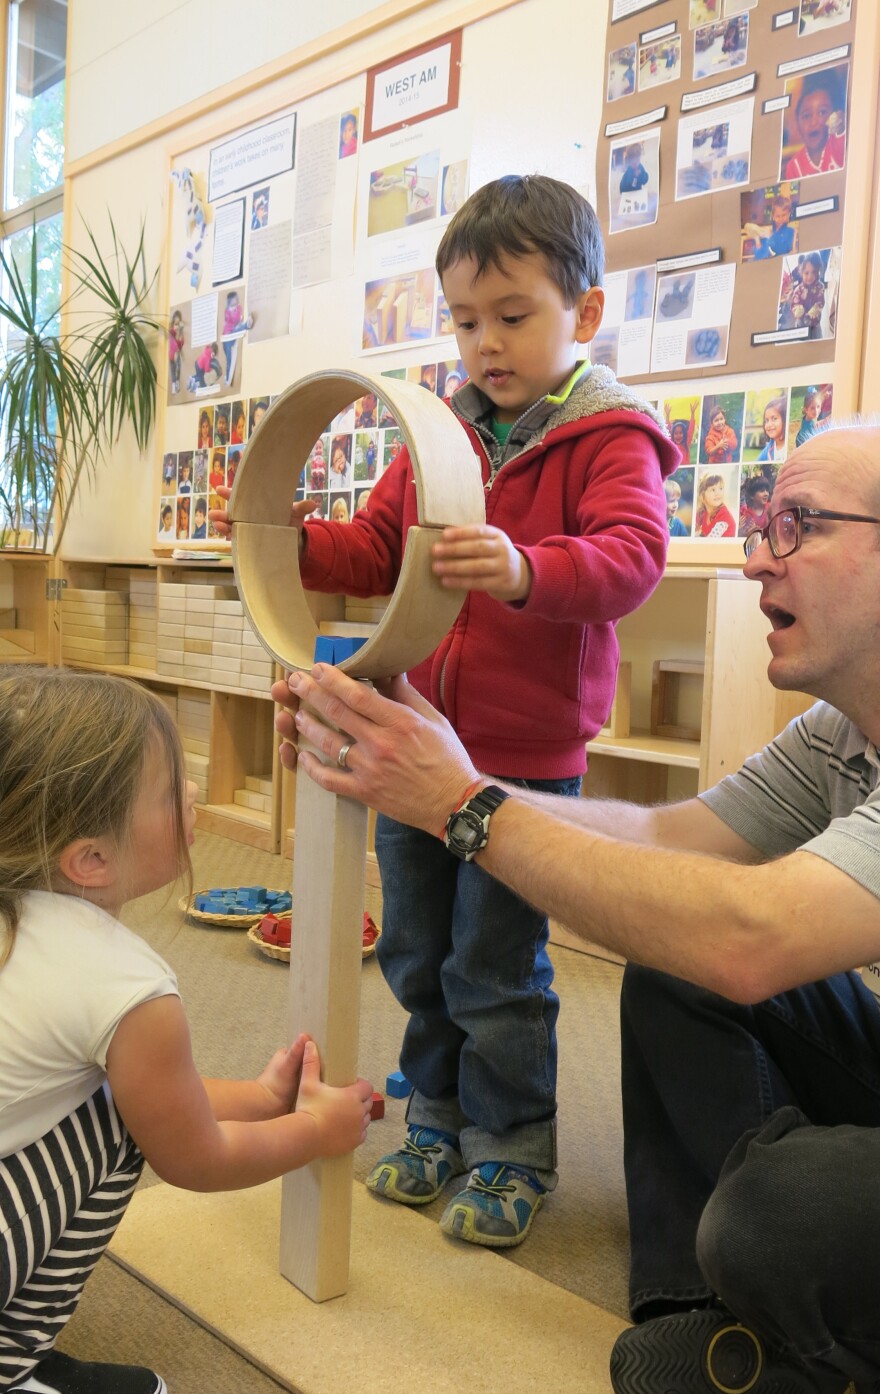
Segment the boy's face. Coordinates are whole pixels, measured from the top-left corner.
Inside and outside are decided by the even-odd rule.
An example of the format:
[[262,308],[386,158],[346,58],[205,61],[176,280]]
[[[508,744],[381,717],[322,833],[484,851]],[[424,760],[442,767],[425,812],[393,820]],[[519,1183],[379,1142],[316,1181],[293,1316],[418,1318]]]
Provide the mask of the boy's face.
[[818,278],[815,266],[810,261],[805,261],[801,269],[801,273],[802,283],[807,286],[815,284]]
[[828,133],[828,120],[834,108],[830,93],[824,90],[819,90],[810,93],[802,99],[797,112],[797,124],[799,133],[811,157],[822,153]]
[[596,286],[580,294],[573,306],[566,308],[560,289],[548,274],[543,257],[535,252],[520,258],[505,258],[501,269],[491,266],[477,278],[476,260],[467,257],[445,270],[442,287],[451,311],[459,353],[468,376],[494,403],[498,421],[512,424],[531,404],[562,387],[573,372],[577,361],[576,345],[589,342],[600,327],[605,294]]
[[678,512],[680,497],[680,489],[676,486],[671,487],[667,486],[665,491],[666,493],[666,502],[667,518],[671,519]]

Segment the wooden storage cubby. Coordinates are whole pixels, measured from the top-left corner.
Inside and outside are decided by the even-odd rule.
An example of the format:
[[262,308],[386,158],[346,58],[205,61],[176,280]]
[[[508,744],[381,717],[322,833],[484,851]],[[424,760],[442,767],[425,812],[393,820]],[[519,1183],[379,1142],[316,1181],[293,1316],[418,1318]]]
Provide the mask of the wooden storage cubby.
[[54,604],[47,591],[47,585],[53,577],[53,557],[40,553],[0,551],[0,663],[21,662],[51,663],[55,658],[54,625]]

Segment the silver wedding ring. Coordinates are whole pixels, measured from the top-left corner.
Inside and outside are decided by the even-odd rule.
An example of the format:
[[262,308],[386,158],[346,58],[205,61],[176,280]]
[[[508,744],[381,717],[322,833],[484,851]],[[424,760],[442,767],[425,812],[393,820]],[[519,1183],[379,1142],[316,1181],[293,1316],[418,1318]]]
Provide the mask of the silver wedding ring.
[[354,742],[346,742],[340,749],[337,756],[337,764],[340,769],[348,770],[347,761],[347,756]]

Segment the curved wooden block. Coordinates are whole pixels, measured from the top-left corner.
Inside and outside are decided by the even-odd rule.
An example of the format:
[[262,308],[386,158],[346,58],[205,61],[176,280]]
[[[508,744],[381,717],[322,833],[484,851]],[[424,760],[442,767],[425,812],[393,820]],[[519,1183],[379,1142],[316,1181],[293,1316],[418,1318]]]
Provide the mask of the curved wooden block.
[[296,532],[288,526],[290,503],[301,471],[314,444],[333,416],[368,390],[389,404],[409,450],[416,485],[419,526],[409,531],[396,590],[376,631],[358,652],[338,666],[352,677],[379,678],[409,670],[433,651],[455,621],[466,593],[444,591],[430,570],[430,548],[442,527],[485,521],[484,496],[479,466],[466,434],[452,413],[434,394],[417,385],[354,371],[316,372],[296,382],[272,404],[243,453],[230,502],[230,513],[235,521],[232,556],[236,581],[246,612],[259,637],[278,662],[290,670],[312,667],[318,630],[305,597],[299,571]]

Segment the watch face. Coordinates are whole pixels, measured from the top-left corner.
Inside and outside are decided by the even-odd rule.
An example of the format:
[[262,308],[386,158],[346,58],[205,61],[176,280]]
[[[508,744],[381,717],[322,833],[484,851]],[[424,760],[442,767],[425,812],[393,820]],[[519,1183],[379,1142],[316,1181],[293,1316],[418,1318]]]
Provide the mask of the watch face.
[[486,829],[483,821],[478,814],[468,809],[464,809],[454,819],[449,834],[450,840],[464,852],[469,852],[484,845],[486,840]]
[[477,845],[482,828],[474,827],[469,821],[464,827],[460,822],[456,824],[455,833],[457,839],[469,849]]

